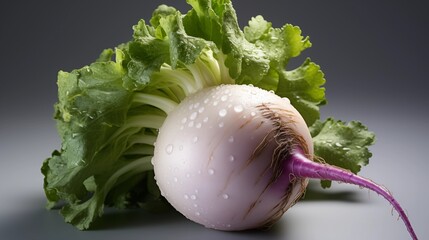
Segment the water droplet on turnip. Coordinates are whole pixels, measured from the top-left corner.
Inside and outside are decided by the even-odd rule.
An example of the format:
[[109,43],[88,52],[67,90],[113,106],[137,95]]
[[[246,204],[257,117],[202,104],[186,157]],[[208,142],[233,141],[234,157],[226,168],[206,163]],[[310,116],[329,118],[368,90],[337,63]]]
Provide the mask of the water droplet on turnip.
[[212,169],[208,169],[208,174],[210,175],[214,175],[214,170]]
[[283,99],[283,101],[284,101],[288,104],[290,104],[290,102],[289,98],[285,97],[281,99]]
[[165,150],[167,154],[171,154],[172,153],[174,148],[172,144],[168,144],[165,149]]
[[243,111],[243,106],[241,105],[238,105],[234,106],[234,111],[237,113],[239,113]]
[[225,117],[227,114],[227,110],[225,109],[221,109],[219,112],[219,116],[221,117]]
[[190,115],[189,119],[191,120],[195,120],[198,114],[197,112],[194,112]]

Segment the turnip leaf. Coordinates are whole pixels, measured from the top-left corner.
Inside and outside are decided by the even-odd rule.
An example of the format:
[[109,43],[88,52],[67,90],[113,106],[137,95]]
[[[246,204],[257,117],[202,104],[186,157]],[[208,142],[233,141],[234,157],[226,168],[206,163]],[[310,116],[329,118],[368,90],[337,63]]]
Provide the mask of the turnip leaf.
[[320,69],[320,67],[309,59],[307,59],[301,66],[293,70],[287,71],[285,70],[280,72],[278,88],[276,94],[284,97],[288,97],[293,105],[294,105],[304,118],[308,126],[311,126],[314,122],[320,118],[320,113],[319,106],[326,104],[325,94],[325,90],[322,86],[325,82],[324,74]]
[[[315,155],[323,159],[326,163],[350,170],[354,173],[359,172],[362,166],[367,165],[372,155],[368,148],[371,145],[375,142],[375,136],[373,132],[368,131],[367,127],[366,127],[359,122],[353,121],[347,123],[329,118],[323,122],[319,121],[315,122],[310,129],[313,140]],[[322,181],[322,187],[330,187],[330,181]]]

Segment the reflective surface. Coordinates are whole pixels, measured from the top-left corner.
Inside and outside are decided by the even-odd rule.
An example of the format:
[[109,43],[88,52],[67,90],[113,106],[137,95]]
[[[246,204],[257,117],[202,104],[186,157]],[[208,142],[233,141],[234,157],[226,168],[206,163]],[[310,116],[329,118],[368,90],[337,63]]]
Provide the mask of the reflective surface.
[[[3,239],[96,239],[252,239],[409,239],[406,230],[396,213],[391,214],[392,208],[383,199],[375,194],[351,185],[334,183],[332,189],[326,190],[321,189],[316,181],[311,184],[304,199],[286,213],[281,220],[268,231],[252,231],[236,233],[223,232],[207,229],[189,221],[179,214],[172,211],[160,213],[150,213],[139,210],[131,211],[122,211],[107,209],[105,215],[95,226],[94,230],[82,232],[65,223],[57,210],[48,211],[44,209],[45,200],[42,190],[42,176],[39,172],[41,162],[58,143],[54,127],[49,120],[41,118],[23,122],[9,122],[9,129],[3,129],[1,141],[1,177],[0,232]],[[378,134],[378,142],[373,148],[374,156],[371,160],[371,164],[362,171],[362,175],[367,176],[389,188],[394,195],[407,211],[418,235],[423,239],[429,235],[426,225],[428,211],[426,200],[429,194],[424,186],[429,179],[427,175],[428,163],[423,150],[429,147],[426,139],[429,133],[422,117],[420,121],[415,121],[407,128],[397,128],[408,120],[403,117],[395,119],[385,117],[392,111],[384,110],[384,114],[368,116],[363,115],[367,124]]]

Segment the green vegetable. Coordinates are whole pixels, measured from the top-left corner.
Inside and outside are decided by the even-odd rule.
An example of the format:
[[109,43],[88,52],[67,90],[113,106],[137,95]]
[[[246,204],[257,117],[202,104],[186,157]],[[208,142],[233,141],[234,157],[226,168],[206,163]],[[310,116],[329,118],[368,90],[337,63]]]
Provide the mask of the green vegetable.
[[[372,155],[366,146],[372,145],[375,141],[375,137],[373,133],[368,131],[360,122],[354,121],[347,123],[329,118],[324,122],[318,121],[313,124],[310,129],[313,140],[315,155],[325,160],[327,163],[349,170],[354,173],[358,173],[363,165],[367,165],[369,159]],[[331,183],[330,181],[321,181],[323,187],[330,187]]]
[[[230,0],[187,0],[192,8],[185,16],[174,8],[162,5],[155,10],[149,24],[142,20],[133,27],[134,33],[131,40],[112,49],[104,50],[96,61],[82,68],[68,72],[60,71],[58,75],[58,101],[55,105],[55,117],[62,144],[43,164],[44,186],[49,208],[53,208],[59,201],[64,203],[61,212],[66,221],[81,229],[88,229],[96,218],[102,216],[104,205],[120,208],[131,208],[135,207],[151,209],[163,200],[155,182],[151,160],[157,132],[167,115],[181,101],[189,95],[209,86],[225,84],[249,84],[273,91],[280,96],[287,97],[304,118],[314,137],[315,153],[328,163],[347,168],[354,172],[359,171],[361,165],[367,164],[370,154],[367,147],[373,143],[374,135],[359,123],[353,122],[348,124],[330,119],[320,122],[319,107],[326,103],[323,85],[325,78],[318,65],[308,59],[296,69],[287,69],[288,61],[312,45],[307,37],[303,37],[300,28],[287,24],[280,28],[275,28],[260,15],[251,19],[243,31],[239,28],[235,11]],[[342,157],[338,157],[341,151],[335,143],[352,150]]]

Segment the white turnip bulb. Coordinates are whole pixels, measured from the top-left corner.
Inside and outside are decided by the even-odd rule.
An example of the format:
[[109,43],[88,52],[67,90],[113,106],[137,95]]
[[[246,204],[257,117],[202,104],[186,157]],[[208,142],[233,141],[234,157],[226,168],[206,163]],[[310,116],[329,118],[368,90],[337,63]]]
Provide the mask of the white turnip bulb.
[[191,220],[210,228],[233,231],[267,227],[276,222],[284,212],[296,203],[304,193],[309,178],[332,180],[350,183],[371,189],[386,198],[399,213],[412,237],[417,238],[404,211],[388,191],[369,180],[358,176],[346,170],[313,161],[313,147],[311,135],[305,122],[297,110],[292,106],[287,98],[281,98],[273,93],[256,87],[244,85],[223,85],[204,89],[186,98],[168,116],[159,131],[153,161],[156,180],[162,194],[174,208]]

